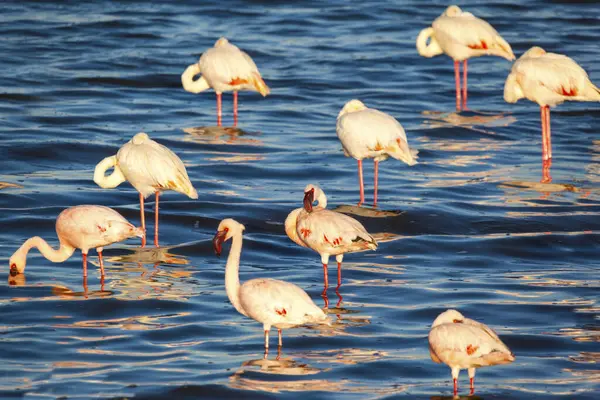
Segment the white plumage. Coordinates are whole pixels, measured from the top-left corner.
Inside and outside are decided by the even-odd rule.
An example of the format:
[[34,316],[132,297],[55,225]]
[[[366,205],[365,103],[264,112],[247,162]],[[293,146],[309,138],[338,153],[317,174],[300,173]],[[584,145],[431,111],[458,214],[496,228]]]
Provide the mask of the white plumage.
[[[338,288],[341,284],[341,264],[345,253],[377,249],[377,242],[366,230],[362,224],[353,218],[346,215],[326,209],[327,201],[325,194],[317,185],[310,184],[305,187],[304,207],[293,210],[285,220],[285,231],[290,239],[301,246],[310,248],[320,254],[324,270],[325,290],[328,286],[328,279],[327,268],[330,255],[336,256],[338,265]],[[313,200],[317,200],[317,207],[312,206]]]
[[460,81],[459,65],[460,61],[464,61],[463,80],[462,107],[466,110],[467,94],[467,59],[487,55],[499,56],[511,61],[516,59],[510,46],[489,23],[468,12],[463,12],[456,4],[447,8],[444,13],[433,22],[432,26],[421,31],[417,38],[417,49],[420,55],[426,57],[431,57],[445,53],[453,59],[455,64],[456,94],[456,109],[460,112],[461,104]]
[[364,188],[362,168],[362,159],[367,158],[373,158],[375,171],[374,206],[377,205],[378,163],[385,160],[390,156],[411,166],[415,165],[418,151],[410,149],[404,129],[396,119],[389,115],[378,110],[368,108],[360,101],[355,99],[346,103],[338,115],[337,120],[336,132],[344,150],[344,154],[357,160],[358,162],[360,193],[360,206],[364,201]]
[[[221,94],[226,91],[234,91],[234,120],[237,124],[237,91],[242,90],[256,91],[265,96],[270,93],[270,89],[265,83],[256,65],[250,56],[231,43],[225,38],[220,38],[213,47],[204,52],[200,58],[199,62],[188,66],[181,77],[183,87],[187,92],[198,93],[212,87],[217,95],[217,109],[218,125],[221,125],[222,110],[221,105]],[[200,73],[202,76],[194,81],[194,77]]]
[[215,252],[220,255],[223,242],[232,239],[232,243],[226,266],[225,281],[227,295],[238,312],[259,322],[263,323],[265,338],[265,350],[268,351],[269,343],[269,332],[272,327],[278,328],[279,346],[282,345],[281,330],[308,323],[325,324],[330,324],[330,320],[326,315],[312,300],[304,290],[293,284],[284,281],[271,279],[252,279],[240,285],[239,278],[239,267],[244,226],[233,219],[225,219],[219,224],[217,233],[213,240]]
[[536,46],[528,50],[515,62],[505,83],[504,92],[504,100],[513,104],[523,97],[539,104],[541,109],[542,135],[542,160],[548,160],[552,157],[551,146],[551,136],[549,107],[553,107],[565,101],[600,101],[600,89],[591,82],[586,72],[575,61],[568,57],[560,54],[548,53],[543,49]]
[[430,356],[434,362],[447,364],[451,369],[454,386],[454,394],[457,395],[457,380],[461,369],[468,369],[472,394],[474,390],[474,383],[475,369],[479,367],[511,363],[516,359],[505,344],[501,341],[496,333],[486,325],[465,317],[456,310],[451,309],[442,313],[434,320],[428,337],[429,341]]
[[[94,182],[104,188],[113,188],[125,181],[129,181],[140,194],[140,204],[142,227],[145,231],[144,204],[144,199],[154,193],[156,197],[155,234],[155,245],[158,246],[158,201],[160,192],[170,190],[182,193],[193,199],[197,199],[198,195],[191,183],[184,165],[180,158],[166,147],[154,141],[145,133],[138,133],[131,140],[121,147],[116,155],[108,157],[97,164],[94,174]],[[115,168],[111,175],[105,177],[105,172],[111,168]],[[145,237],[142,241],[142,246],[145,246]]]

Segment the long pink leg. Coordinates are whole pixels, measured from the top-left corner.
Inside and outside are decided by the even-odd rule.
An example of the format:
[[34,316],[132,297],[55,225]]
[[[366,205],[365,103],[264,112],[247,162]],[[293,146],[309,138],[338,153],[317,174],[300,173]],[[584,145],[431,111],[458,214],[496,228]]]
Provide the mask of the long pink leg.
[[454,388],[453,392],[454,390],[454,395],[456,396],[458,392],[457,379],[453,379]]
[[158,229],[159,213],[159,193],[158,190],[155,194],[156,198],[155,205],[155,226],[154,239],[154,243],[155,247],[159,247],[158,238],[158,233],[159,227]]
[[460,91],[460,70],[459,72],[460,66],[460,62],[458,61],[454,61],[455,74],[456,94],[456,111],[460,111],[461,96]]
[[238,118],[238,93],[239,92],[235,91],[233,93],[233,112],[234,122],[234,126],[237,126]]
[[379,161],[378,160],[374,160],[374,206],[375,207],[377,206],[377,202],[378,184],[378,165]]
[[341,285],[342,278],[341,277],[341,269],[342,265],[339,261],[338,264],[337,279],[338,283],[336,291]]
[[473,395],[474,393],[474,378],[470,378],[470,395]]
[[327,264],[323,264],[324,277],[324,281],[325,291],[328,287],[328,268]]
[[364,186],[363,177],[362,160],[358,160],[358,173],[359,179],[360,195],[360,199],[358,205],[359,206],[361,206],[364,202]]
[[545,119],[547,135],[547,143],[548,159],[552,159],[551,133],[550,114],[550,110],[549,106],[545,106]]
[[86,253],[82,253],[83,263],[83,274],[84,278],[87,278],[87,255]]
[[540,113],[542,129],[542,160],[544,161],[548,159],[548,146],[547,131],[545,113],[545,107],[543,106],[541,107],[540,108]]
[[467,99],[467,60],[463,60],[463,81],[462,102],[462,109],[466,111]]
[[220,126],[222,125],[222,102],[221,93],[216,93],[217,101],[217,125]]
[[102,250],[100,250],[99,252],[98,250],[99,263],[100,265],[101,277],[104,277],[105,273],[104,270],[104,266],[102,254]]
[[144,204],[144,198],[142,194],[140,192],[139,196],[140,200],[141,225],[144,232],[144,237],[142,237],[141,242],[141,247],[145,247],[146,243],[146,235],[145,237],[146,229],[145,223]]
[[280,329],[278,329],[278,346],[281,347],[282,345],[282,330]]

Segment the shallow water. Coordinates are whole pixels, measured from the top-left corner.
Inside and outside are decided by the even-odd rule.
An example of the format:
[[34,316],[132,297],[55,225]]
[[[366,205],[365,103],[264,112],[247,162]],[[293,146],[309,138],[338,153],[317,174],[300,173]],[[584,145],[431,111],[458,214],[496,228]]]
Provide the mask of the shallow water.
[[[565,104],[552,111],[553,149],[552,184],[541,184],[539,107],[525,100],[515,105],[504,103],[501,91],[511,63],[486,56],[469,62],[470,112],[454,113],[453,65],[448,57],[422,58],[416,53],[415,38],[448,4],[437,1],[427,5],[417,2],[239,2],[198,5],[142,2],[55,4],[40,2],[3,2],[0,29],[0,156],[3,161],[0,190],[0,252],[6,284],[0,286],[0,396],[35,398],[201,398],[451,398],[450,370],[429,360],[427,339],[430,323],[449,306],[493,327],[518,358],[510,365],[481,369],[476,376],[477,399],[597,399],[600,377],[597,243],[600,235],[599,140],[600,106],[594,103]],[[274,351],[263,361],[261,325],[238,314],[227,300],[224,285],[225,257],[215,257],[210,241],[221,218],[232,217],[246,225],[240,280],[263,276],[284,279],[303,287],[321,307],[322,269],[317,255],[292,243],[283,232],[283,221],[290,210],[300,206],[305,184],[318,182],[328,195],[330,206],[356,216],[371,232],[383,238],[377,251],[346,256],[340,300],[333,289],[329,289],[329,312],[336,321],[332,329],[308,327],[286,331],[280,360]],[[107,276],[101,285],[95,253],[84,291],[79,253],[60,265],[51,263],[33,251],[25,275],[8,277],[8,258],[28,236],[40,235],[55,245],[54,220],[63,208],[79,204],[100,204],[113,207],[134,223],[139,224],[138,195],[128,183],[107,191],[92,182],[93,167],[141,130],[179,154],[200,196],[196,202],[174,192],[161,196],[161,249],[141,248],[135,239],[105,249]],[[599,82],[600,5],[592,3],[490,1],[484,6],[465,1],[461,6],[492,23],[519,55],[533,44],[573,57]],[[404,125],[411,145],[420,150],[420,163],[413,168],[392,159],[380,165],[379,213],[355,206],[358,198],[355,161],[344,157],[335,133],[336,116],[344,103],[353,97],[393,115]],[[224,95],[224,128],[215,127],[215,98],[212,92],[194,95],[181,89],[180,73],[220,36],[226,36],[252,56],[273,92],[265,100],[255,93],[240,93],[240,125],[232,129],[231,95]],[[366,200],[372,200],[372,163],[365,162]],[[463,370],[460,394],[467,395],[468,377]],[[146,204],[152,229],[152,201]]]

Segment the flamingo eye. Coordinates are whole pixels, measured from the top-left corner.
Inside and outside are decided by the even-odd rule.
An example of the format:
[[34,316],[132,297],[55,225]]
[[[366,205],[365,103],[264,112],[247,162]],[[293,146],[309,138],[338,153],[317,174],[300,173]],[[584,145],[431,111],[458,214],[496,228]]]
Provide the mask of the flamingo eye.
[[453,323],[462,323],[462,320],[456,319],[455,320],[454,318]]
[[224,232],[228,232],[229,230],[229,228],[225,227],[224,230]]

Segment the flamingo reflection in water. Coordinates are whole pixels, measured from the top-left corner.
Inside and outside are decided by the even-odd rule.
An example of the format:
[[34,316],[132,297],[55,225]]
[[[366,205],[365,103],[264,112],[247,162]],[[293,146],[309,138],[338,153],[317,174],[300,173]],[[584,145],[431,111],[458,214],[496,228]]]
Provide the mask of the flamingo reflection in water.
[[[362,224],[352,217],[327,209],[327,197],[318,185],[310,184],[305,187],[304,194],[304,207],[293,210],[286,219],[284,224],[286,233],[291,240],[303,247],[308,247],[320,254],[324,273],[324,288],[323,295],[325,299],[328,286],[328,262],[331,255],[335,255],[338,266],[337,281],[337,291],[341,285],[341,270],[344,253],[372,250],[377,249],[377,242],[366,230]],[[312,205],[316,199],[317,205]]]
[[239,278],[239,267],[242,245],[244,226],[233,219],[225,219],[218,225],[218,230],[213,240],[214,249],[216,254],[220,256],[223,242],[231,239],[232,243],[226,266],[225,279],[226,292],[230,301],[238,312],[263,324],[265,343],[265,358],[268,354],[269,342],[269,331],[273,325],[278,331],[278,345],[282,347],[282,330],[305,324],[331,324],[330,320],[324,312],[318,307],[304,290],[293,284],[284,281],[271,279],[252,279],[240,285]]
[[144,232],[142,228],[136,228],[117,212],[108,207],[93,205],[81,205],[68,208],[60,213],[56,221],[56,230],[60,244],[59,249],[54,249],[43,239],[37,236],[28,239],[11,257],[9,262],[10,268],[10,275],[13,276],[24,273],[26,265],[27,254],[31,248],[37,247],[44,257],[53,262],[62,262],[68,259],[76,249],[81,249],[83,260],[83,271],[84,283],[87,276],[87,256],[89,249],[95,248],[98,254],[101,276],[104,276],[104,266],[102,256],[103,247],[118,242],[134,237],[144,237]]
[[451,309],[442,313],[434,320],[428,337],[430,354],[433,361],[437,363],[445,363],[451,368],[454,387],[454,395],[458,394],[458,377],[461,369],[468,369],[471,393],[474,394],[474,383],[475,369],[479,367],[506,364],[515,361],[514,355],[507,346],[503,343],[495,332],[486,325],[465,317],[457,311]]
[[[264,97],[270,93],[270,89],[265,83],[256,65],[249,55],[242,51],[236,46],[230,43],[227,39],[222,37],[216,41],[214,46],[203,53],[198,62],[188,66],[181,76],[182,85],[186,91],[197,94],[210,88],[215,90],[217,101],[217,125],[222,126],[222,113],[221,96],[223,91],[233,91],[233,103],[234,127],[238,123],[238,90],[247,90],[259,92]],[[194,80],[195,75],[203,74],[200,78]]]

